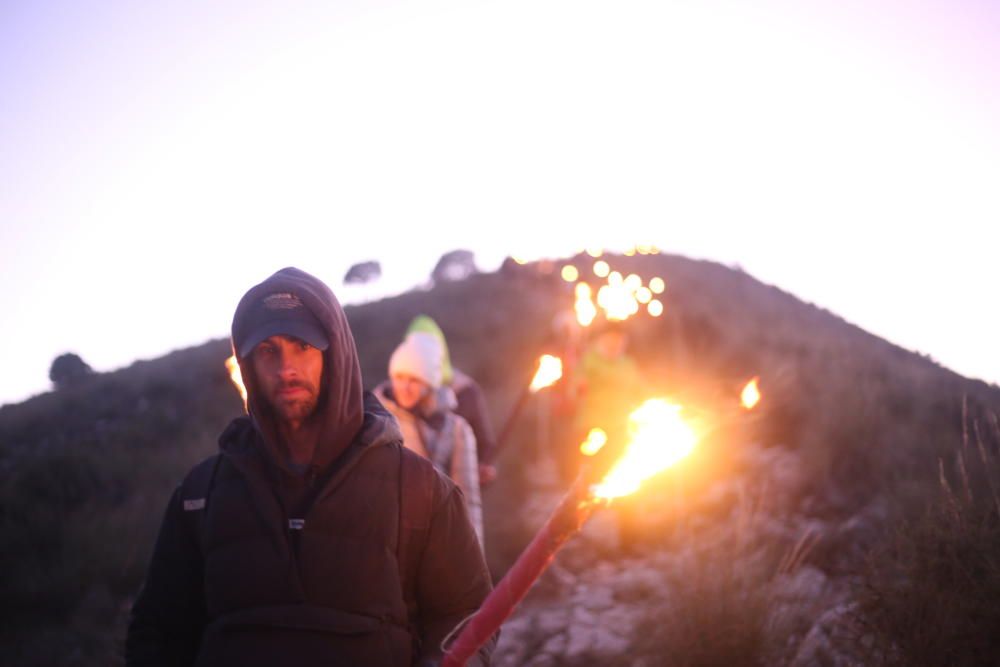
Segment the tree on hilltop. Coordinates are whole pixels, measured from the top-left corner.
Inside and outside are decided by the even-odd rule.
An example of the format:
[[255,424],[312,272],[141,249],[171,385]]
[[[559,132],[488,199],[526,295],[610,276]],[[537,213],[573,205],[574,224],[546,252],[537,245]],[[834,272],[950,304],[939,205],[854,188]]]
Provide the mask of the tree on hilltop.
[[93,369],[78,355],[74,353],[64,353],[53,360],[49,373],[49,378],[53,383],[56,389],[64,389],[76,385],[94,373]]
[[365,284],[376,280],[381,277],[382,272],[379,261],[366,261],[352,265],[348,270],[343,279],[343,284]]
[[436,283],[461,280],[479,271],[475,264],[473,252],[469,250],[459,249],[450,251],[441,256],[433,270],[431,276],[432,280]]

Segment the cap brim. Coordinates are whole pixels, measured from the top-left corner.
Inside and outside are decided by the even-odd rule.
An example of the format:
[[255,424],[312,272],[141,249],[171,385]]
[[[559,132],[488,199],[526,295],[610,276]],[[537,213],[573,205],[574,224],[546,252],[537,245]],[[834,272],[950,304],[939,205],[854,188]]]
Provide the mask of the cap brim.
[[277,335],[283,335],[297,338],[322,351],[330,346],[325,332],[317,325],[307,322],[291,320],[285,321],[275,321],[264,323],[249,334],[238,351],[241,358],[247,358],[256,346],[268,338]]

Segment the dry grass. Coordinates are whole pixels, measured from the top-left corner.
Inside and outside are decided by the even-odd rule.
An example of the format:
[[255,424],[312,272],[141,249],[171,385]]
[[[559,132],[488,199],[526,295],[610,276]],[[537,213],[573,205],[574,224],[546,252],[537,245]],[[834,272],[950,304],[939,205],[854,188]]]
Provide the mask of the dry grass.
[[989,413],[987,422],[966,417],[962,446],[956,449],[950,464],[939,461],[939,486],[933,500],[915,517],[905,522],[883,549],[873,554],[863,609],[878,638],[884,664],[926,667],[945,665],[979,666],[996,665],[1000,651],[1000,470],[1000,433],[995,414]]

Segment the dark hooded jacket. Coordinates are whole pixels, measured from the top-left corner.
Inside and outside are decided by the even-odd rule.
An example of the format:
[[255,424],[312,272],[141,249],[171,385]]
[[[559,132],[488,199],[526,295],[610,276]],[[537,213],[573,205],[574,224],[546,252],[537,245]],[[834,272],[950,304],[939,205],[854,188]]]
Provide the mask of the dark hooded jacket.
[[247,387],[249,416],[234,420],[220,437],[220,453],[195,467],[170,500],[142,591],[134,606],[126,644],[126,665],[241,665],[409,665],[439,657],[441,643],[457,624],[477,609],[492,587],[484,558],[459,491],[427,461],[402,447],[398,425],[373,396],[363,393],[357,354],[344,312],[330,290],[318,280],[296,269],[284,269],[250,290],[239,304],[233,323],[234,348],[245,335],[243,318],[252,301],[276,292],[294,292],[325,327],[329,340],[318,404],[319,440],[310,466],[304,473],[291,470],[268,405],[256,390],[249,360],[239,359]]

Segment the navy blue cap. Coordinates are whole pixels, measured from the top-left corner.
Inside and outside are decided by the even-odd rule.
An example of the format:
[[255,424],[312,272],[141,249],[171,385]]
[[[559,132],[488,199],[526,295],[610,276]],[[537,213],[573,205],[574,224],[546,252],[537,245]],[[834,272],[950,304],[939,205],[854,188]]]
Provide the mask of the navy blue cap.
[[320,350],[326,350],[329,346],[329,341],[323,326],[311,311],[306,307],[298,296],[289,292],[277,292],[263,298],[249,310],[242,324],[239,339],[235,341],[237,350],[241,358],[247,358],[257,345],[271,336],[284,335],[297,338]]

